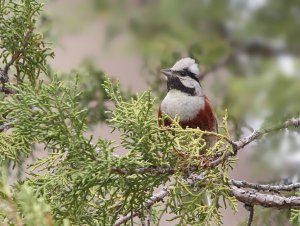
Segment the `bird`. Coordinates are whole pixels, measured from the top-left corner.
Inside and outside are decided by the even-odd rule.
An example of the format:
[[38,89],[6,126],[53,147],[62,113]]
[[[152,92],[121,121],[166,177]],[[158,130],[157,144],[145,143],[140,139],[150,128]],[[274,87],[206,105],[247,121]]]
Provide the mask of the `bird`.
[[[167,82],[167,93],[159,106],[158,115],[158,123],[160,127],[163,126],[170,127],[172,123],[167,117],[163,119],[162,115],[164,113],[173,119],[177,116],[179,119],[179,124],[183,129],[190,128],[197,128],[203,131],[213,132],[218,133],[218,123],[213,108],[200,83],[200,71],[198,65],[195,60],[189,57],[187,57],[179,60],[170,68],[160,70],[164,76],[165,75]],[[210,136],[204,135],[203,138],[205,139],[207,147],[211,147],[216,141],[216,136]]]

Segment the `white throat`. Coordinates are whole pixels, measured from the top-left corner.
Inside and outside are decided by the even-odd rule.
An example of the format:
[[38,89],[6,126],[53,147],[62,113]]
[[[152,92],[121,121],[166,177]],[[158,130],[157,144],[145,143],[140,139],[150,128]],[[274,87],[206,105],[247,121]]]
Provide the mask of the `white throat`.
[[165,98],[163,100],[161,104],[161,111],[165,112],[168,115],[172,118],[175,118],[175,116],[179,116],[180,120],[183,121],[187,121],[191,120],[196,117],[200,110],[204,108],[205,102],[203,94],[201,88],[198,90],[199,94],[195,96],[192,96],[182,92],[178,90],[170,90],[167,94]]

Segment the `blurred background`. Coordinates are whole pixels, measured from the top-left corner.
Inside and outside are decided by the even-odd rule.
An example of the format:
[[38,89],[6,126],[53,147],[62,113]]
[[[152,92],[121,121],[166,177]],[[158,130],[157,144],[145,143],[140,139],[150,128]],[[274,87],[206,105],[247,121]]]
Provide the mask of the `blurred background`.
[[[300,66],[300,0],[225,0],[221,1],[205,0],[182,1],[178,0],[88,0],[48,0],[45,5],[45,10],[41,17],[41,29],[54,50],[56,57],[49,62],[53,74],[59,73],[66,81],[78,76],[83,94],[81,98],[82,105],[89,109],[89,134],[117,140],[119,135],[111,132],[105,124],[105,111],[107,107],[107,98],[100,85],[106,75],[120,80],[124,93],[129,95],[151,89],[158,103],[165,94],[166,86],[159,72],[161,68],[170,67],[181,57],[189,56],[195,58],[200,65],[202,77],[202,86],[215,107],[220,122],[227,108],[232,137],[235,140],[250,133],[254,129],[265,128],[276,125],[292,117],[298,117],[300,112],[300,77],[298,73]],[[300,138],[296,131],[282,131],[265,138],[241,151],[238,156],[239,160],[231,173],[233,179],[264,183],[297,182],[300,171]],[[271,210],[256,208],[254,225],[292,225],[288,220],[288,213],[284,211]],[[244,225],[248,213],[240,204],[238,215],[224,209],[224,225]]]

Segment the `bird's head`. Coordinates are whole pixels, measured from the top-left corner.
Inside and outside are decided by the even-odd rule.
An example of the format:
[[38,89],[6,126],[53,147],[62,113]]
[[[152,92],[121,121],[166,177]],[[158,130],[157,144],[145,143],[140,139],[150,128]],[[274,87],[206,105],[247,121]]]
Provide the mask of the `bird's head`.
[[162,69],[161,71],[166,77],[167,81],[167,85],[168,91],[175,90],[179,91],[186,94],[194,96],[200,96],[202,95],[202,91],[201,86],[199,80],[199,69],[194,59],[190,58],[183,58],[176,62],[174,66],[171,68],[166,69]]

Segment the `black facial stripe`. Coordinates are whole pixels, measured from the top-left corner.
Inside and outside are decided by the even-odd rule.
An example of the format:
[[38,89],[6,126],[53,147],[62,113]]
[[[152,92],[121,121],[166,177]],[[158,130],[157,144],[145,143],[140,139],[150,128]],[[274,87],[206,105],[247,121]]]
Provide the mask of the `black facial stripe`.
[[167,80],[167,87],[168,91],[172,89],[175,89],[183,92],[193,96],[194,94],[195,96],[195,89],[193,88],[187,87],[183,85],[179,78],[175,77],[172,77]]
[[198,82],[199,82],[199,80],[195,74],[187,69],[185,69],[183,70],[185,74]]

